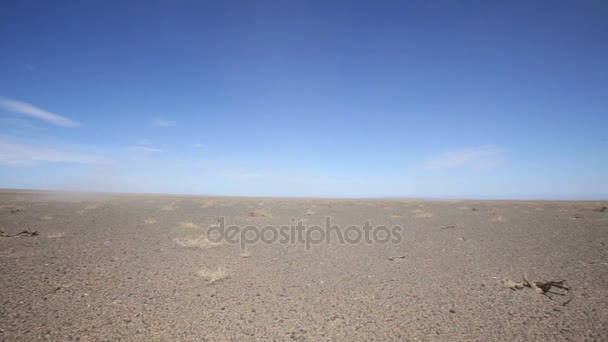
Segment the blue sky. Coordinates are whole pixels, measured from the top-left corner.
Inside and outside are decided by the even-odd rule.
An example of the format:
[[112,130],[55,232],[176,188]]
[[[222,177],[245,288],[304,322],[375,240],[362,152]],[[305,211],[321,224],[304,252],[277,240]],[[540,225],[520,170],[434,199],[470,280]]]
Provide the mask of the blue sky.
[[2,1],[0,9],[0,188],[19,188],[263,196],[400,197],[440,197],[586,199],[608,197],[608,1],[507,1],[500,3],[479,1],[97,1]]

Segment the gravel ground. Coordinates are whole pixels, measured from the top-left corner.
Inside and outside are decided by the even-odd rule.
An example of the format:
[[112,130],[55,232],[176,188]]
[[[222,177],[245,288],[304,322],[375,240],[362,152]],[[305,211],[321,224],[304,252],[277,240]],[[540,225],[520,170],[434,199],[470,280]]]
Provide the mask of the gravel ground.
[[[0,263],[0,341],[46,340],[51,341],[213,341],[220,340],[373,341],[608,341],[608,211],[605,202],[539,202],[232,198],[146,195],[113,195],[4,191],[0,193]],[[401,227],[400,240],[387,243],[341,243],[336,240],[307,247],[300,243],[255,243],[242,250],[238,244],[205,240],[205,230],[217,225],[222,216],[226,226],[293,226],[293,220],[324,227],[326,216],[343,232],[350,225],[362,226],[366,220],[373,226]],[[526,287],[515,291],[504,284],[508,279],[519,282],[526,273],[532,281],[565,281],[571,292],[554,288],[545,295]],[[13,236],[25,230],[39,234]]]

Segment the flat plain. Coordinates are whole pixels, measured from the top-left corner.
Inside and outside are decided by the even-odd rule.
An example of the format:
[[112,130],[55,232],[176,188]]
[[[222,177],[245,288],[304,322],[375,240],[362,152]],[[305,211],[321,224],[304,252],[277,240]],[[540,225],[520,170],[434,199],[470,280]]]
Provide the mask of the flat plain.
[[[606,202],[477,201],[394,199],[299,199],[67,193],[3,190],[0,195],[0,339],[4,341],[118,341],[240,341],[244,340],[313,341],[608,341],[608,211]],[[294,221],[323,227],[328,216],[343,232],[349,225],[402,226],[401,241],[395,243],[319,243],[307,250],[303,244],[258,242],[242,250],[238,244],[210,241],[204,236],[207,229],[216,225],[222,216],[227,225],[263,227],[289,225]],[[536,291],[524,278],[546,287]]]

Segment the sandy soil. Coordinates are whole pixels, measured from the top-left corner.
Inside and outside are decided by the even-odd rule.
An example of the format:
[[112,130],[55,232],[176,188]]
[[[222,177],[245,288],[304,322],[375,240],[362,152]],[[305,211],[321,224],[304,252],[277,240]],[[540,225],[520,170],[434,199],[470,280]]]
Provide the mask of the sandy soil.
[[[46,340],[51,341],[181,341],[224,340],[369,341],[373,340],[446,341],[608,341],[608,210],[601,211],[606,202],[536,202],[224,198],[172,196],[70,194],[3,191],[0,198],[0,286],[0,341]],[[221,217],[236,225],[286,225],[292,217],[304,220],[306,224],[322,224],[327,216],[342,227],[370,220],[372,225],[403,226],[402,242],[395,244],[345,244],[315,245],[307,252],[303,245],[279,244],[256,244],[241,252],[238,245],[210,242],[200,236]],[[505,278],[520,282],[524,273],[536,281],[566,280],[572,292],[547,296],[528,288],[513,290],[505,285]],[[40,233],[35,236],[11,236],[27,229]]]

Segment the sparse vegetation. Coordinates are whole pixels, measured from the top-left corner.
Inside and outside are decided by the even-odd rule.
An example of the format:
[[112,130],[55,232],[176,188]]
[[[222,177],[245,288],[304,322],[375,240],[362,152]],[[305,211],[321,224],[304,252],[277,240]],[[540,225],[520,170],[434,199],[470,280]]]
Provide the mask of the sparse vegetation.
[[415,218],[424,219],[429,219],[433,217],[434,215],[432,213],[428,212],[417,212],[414,216]]
[[202,269],[197,272],[197,275],[203,279],[209,284],[212,284],[221,280],[228,278],[228,273],[224,268],[220,267],[217,268],[213,270],[207,269]]
[[261,209],[255,209],[249,213],[249,216],[254,217],[261,217],[272,218],[272,216],[268,210],[259,208]]
[[220,243],[209,241],[204,235],[199,237],[195,237],[179,238],[174,241],[179,245],[183,247],[191,248],[196,249],[205,250],[218,247],[222,244]]
[[168,204],[161,207],[160,209],[163,211],[171,211],[175,210],[176,206],[175,207],[176,202],[172,202]]
[[207,200],[203,201],[203,202],[201,206],[201,208],[205,208],[212,207],[215,205],[215,202],[211,200]]
[[67,235],[63,232],[56,232],[58,233],[54,233],[47,235],[47,238],[63,238]]
[[490,218],[490,222],[498,222],[503,223],[501,222],[506,222],[506,220],[503,216],[499,215],[496,216],[494,216],[491,220]]

